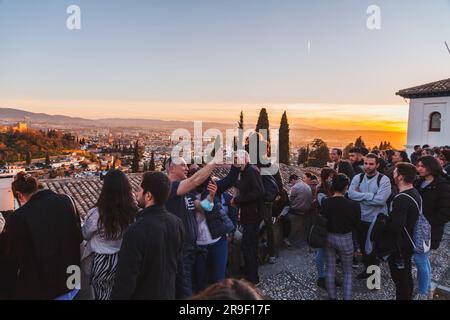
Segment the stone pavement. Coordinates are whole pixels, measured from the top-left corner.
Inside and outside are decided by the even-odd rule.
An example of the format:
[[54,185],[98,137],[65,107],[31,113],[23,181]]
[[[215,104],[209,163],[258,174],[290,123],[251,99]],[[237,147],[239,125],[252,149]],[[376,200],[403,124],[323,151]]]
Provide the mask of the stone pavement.
[[[314,252],[306,244],[304,240],[300,240],[295,243],[291,249],[281,249],[279,253],[279,257],[276,264],[267,264],[260,266],[260,274],[261,280],[260,289],[267,298],[278,300],[320,300],[327,299],[327,295],[326,291],[317,287],[317,273],[315,265]],[[356,275],[362,271],[362,267],[354,271],[353,290],[353,300],[391,300],[395,299],[395,288],[390,276],[389,269],[387,263],[381,263],[381,270],[382,277],[381,286],[381,290],[371,291],[366,288],[366,281],[356,279]],[[430,259],[433,271],[433,286],[450,287],[450,223],[447,225],[445,234],[439,250],[432,252]],[[448,299],[448,293],[436,289],[435,299]],[[338,299],[342,299],[342,288],[338,288]],[[338,267],[338,276],[342,281],[342,276],[339,264]],[[413,266],[413,276],[416,282],[416,270]],[[417,282],[414,287],[417,288]]]

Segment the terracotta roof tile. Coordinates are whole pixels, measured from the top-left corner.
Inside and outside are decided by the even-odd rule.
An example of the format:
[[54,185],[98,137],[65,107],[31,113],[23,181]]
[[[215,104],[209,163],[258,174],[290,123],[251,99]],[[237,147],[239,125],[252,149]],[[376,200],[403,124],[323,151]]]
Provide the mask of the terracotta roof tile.
[[401,90],[395,94],[407,98],[416,98],[435,97],[450,96],[450,78],[448,79],[442,80],[422,85],[414,87]]
[[[42,180],[41,182],[44,188],[49,189],[60,194],[66,194],[70,196],[74,199],[77,209],[83,218],[91,208],[94,207],[100,194],[103,183],[98,177],[95,178],[74,178],[55,180]],[[280,167],[283,183],[286,189],[289,190],[289,186],[287,185],[289,176],[294,173],[301,177],[308,171],[313,173],[319,175],[321,169],[315,168],[300,168],[296,166],[288,166],[281,163]],[[127,174],[134,191],[138,189],[142,174]],[[225,166],[214,169],[213,175],[222,178],[226,176],[229,171],[229,166]]]

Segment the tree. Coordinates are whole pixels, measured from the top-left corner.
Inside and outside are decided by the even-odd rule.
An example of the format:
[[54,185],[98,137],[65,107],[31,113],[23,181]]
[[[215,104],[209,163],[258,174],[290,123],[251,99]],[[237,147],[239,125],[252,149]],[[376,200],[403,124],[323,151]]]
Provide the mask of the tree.
[[303,147],[298,150],[298,157],[297,164],[298,166],[306,164],[308,160],[309,154],[309,146],[307,147]]
[[237,140],[238,141],[236,136],[234,136],[233,139],[233,151],[237,151],[238,149],[238,144]]
[[240,119],[238,122],[238,138],[237,142],[235,138],[234,143],[234,150],[237,151],[238,147],[243,145],[244,137],[243,138],[244,124],[244,120],[243,111],[241,111],[240,114]]
[[27,153],[26,151],[26,165],[29,166],[31,165],[32,158],[31,153],[29,150]]
[[154,158],[154,151],[151,152],[151,157],[148,168],[149,171],[156,171],[155,159]]
[[267,140],[270,141],[269,126],[269,121],[267,112],[266,108],[262,108],[259,115],[258,121],[256,127],[256,132],[260,132],[260,130],[266,130],[267,134]]
[[285,110],[282,116],[279,131],[279,162],[284,164],[289,165],[290,160],[289,139],[289,126],[286,112]]
[[310,167],[316,167],[321,168],[325,166],[329,160],[329,149],[327,145],[323,140],[319,139],[315,139],[312,143],[311,148],[312,149],[309,154],[308,165]]
[[238,123],[238,128],[243,130],[244,128],[243,111],[241,111],[240,114],[240,119]]
[[47,151],[45,158],[45,167],[48,168],[49,168],[51,164],[50,159],[49,153]]
[[356,140],[354,144],[355,147],[360,148],[366,148],[364,141],[363,141],[361,136],[359,136]]
[[133,154],[134,154],[132,162],[132,172],[135,173],[139,172],[139,165],[140,159],[139,144],[137,140],[135,143]]
[[393,147],[389,141],[385,141],[383,142],[384,141],[380,142],[379,151],[384,150],[393,149]]

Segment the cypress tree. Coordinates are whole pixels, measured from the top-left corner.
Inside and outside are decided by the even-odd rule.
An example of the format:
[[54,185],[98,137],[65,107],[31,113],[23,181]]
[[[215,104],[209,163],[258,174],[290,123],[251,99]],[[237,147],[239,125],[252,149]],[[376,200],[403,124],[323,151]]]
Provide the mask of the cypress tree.
[[279,162],[284,164],[289,165],[290,156],[289,145],[290,145],[289,140],[289,126],[286,112],[285,110],[282,116],[279,131]]

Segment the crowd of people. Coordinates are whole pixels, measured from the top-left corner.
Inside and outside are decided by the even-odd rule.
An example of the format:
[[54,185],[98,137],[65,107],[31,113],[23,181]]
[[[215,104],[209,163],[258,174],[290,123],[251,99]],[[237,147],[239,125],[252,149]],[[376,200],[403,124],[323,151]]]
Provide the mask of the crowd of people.
[[400,300],[409,300],[413,298],[414,288],[412,273],[412,263],[414,262],[418,271],[418,289],[415,298],[422,300],[430,298],[432,272],[429,258],[430,250],[438,250],[443,237],[445,224],[450,221],[450,147],[433,148],[416,146],[410,160],[406,152],[396,150],[370,151],[355,147],[349,151],[349,161],[342,159],[342,150],[334,149],[329,153],[334,166],[321,169],[321,182],[317,191],[318,213],[326,219],[327,238],[324,247],[316,249],[316,261],[318,276],[318,286],[328,290],[329,299],[336,299],[336,286],[342,285],[335,278],[336,263],[342,263],[344,299],[352,299],[352,267],[356,269],[359,265],[358,255],[362,257],[363,271],[355,277],[363,281],[372,275],[369,267],[379,265],[383,260],[388,262],[390,273],[396,289],[396,298]]
[[[327,290],[330,299],[337,299],[336,287],[344,286],[344,299],[352,299],[353,270],[362,262],[364,269],[356,278],[364,280],[370,276],[369,267],[387,260],[396,289],[397,299],[413,299],[412,263],[418,268],[418,298],[425,299],[430,292],[432,270],[429,259],[429,250],[436,250],[442,241],[445,225],[450,219],[450,148],[416,147],[410,161],[406,152],[394,150],[372,151],[356,148],[350,149],[349,160],[344,160],[342,149],[333,149],[330,153],[331,165],[321,170],[320,177],[308,172],[302,177],[291,175],[286,188],[279,170],[273,175],[263,174],[263,170],[273,164],[251,158],[247,144],[246,149],[236,152],[233,164],[225,178],[214,177],[213,172],[217,165],[217,159],[203,165],[189,164],[182,158],[169,158],[165,164],[165,172],[144,172],[138,190],[133,191],[127,176],[119,170],[110,170],[104,178],[101,192],[96,204],[82,220],[71,197],[42,189],[36,179],[25,173],[18,173],[12,184],[12,191],[21,208],[4,217],[0,213],[0,299],[47,299],[70,300],[82,297],[96,300],[159,299],[263,299],[259,289],[259,263],[277,263],[277,251],[274,234],[274,223],[279,220],[282,226],[283,244],[291,248],[291,216],[320,216],[326,219],[326,241],[324,247],[316,249],[315,261],[318,275],[318,286]],[[229,279],[228,264],[230,242],[237,234],[241,234],[242,270],[244,281]],[[68,287],[69,266],[79,266],[82,275],[80,285]],[[342,266],[343,283],[335,276],[338,263]],[[426,239],[427,223],[431,232]],[[269,152],[270,143],[265,141],[267,148]],[[261,255],[261,243],[265,249]]]

